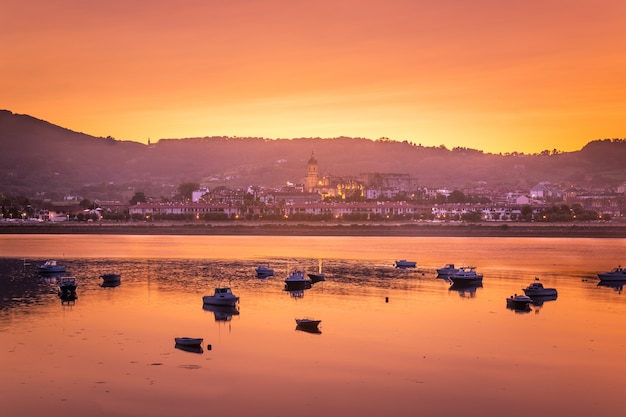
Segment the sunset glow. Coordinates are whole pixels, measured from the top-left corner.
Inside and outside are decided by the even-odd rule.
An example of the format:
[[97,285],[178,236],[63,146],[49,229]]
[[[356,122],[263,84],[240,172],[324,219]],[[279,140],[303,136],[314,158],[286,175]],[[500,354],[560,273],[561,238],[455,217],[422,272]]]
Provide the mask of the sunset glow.
[[2,50],[0,64],[0,108],[32,116],[90,135],[145,142],[149,139],[215,136],[248,136],[272,138],[324,137],[342,136],[404,140],[428,146],[467,147],[493,152],[539,152],[544,149],[577,150],[593,139],[626,137],[624,110],[626,106],[626,3],[621,0],[504,2],[488,0],[458,1],[363,0],[300,2],[281,1],[114,1],[95,3],[72,0],[34,1],[4,3],[0,17]]

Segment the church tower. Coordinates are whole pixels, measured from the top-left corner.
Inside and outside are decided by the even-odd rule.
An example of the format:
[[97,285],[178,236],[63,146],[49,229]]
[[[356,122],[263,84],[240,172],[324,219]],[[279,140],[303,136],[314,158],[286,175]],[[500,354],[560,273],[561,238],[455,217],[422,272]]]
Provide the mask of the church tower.
[[312,192],[313,188],[318,184],[318,170],[317,161],[314,156],[313,151],[310,158],[308,161],[308,167],[306,179],[305,183],[307,192]]

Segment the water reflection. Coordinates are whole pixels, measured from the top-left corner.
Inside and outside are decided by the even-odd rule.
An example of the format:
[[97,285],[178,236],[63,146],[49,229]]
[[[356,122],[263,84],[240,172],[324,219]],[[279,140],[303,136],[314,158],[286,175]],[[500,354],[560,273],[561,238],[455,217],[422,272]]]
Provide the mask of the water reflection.
[[507,304],[506,307],[507,309],[519,314],[523,314],[528,313],[532,311],[532,310],[529,304],[523,305],[511,304]]
[[483,286],[482,282],[478,283],[469,284],[457,283],[450,284],[449,291],[458,292],[459,296],[465,298],[475,298],[476,294],[478,288],[482,288]]
[[322,333],[321,329],[317,327],[312,327],[304,325],[298,324],[296,324],[295,330],[305,332],[307,333],[321,335]]
[[240,314],[238,306],[229,306],[225,305],[223,306],[207,304],[203,304],[203,309],[207,311],[213,312],[215,321],[222,322],[230,321],[234,315],[238,315]]
[[100,285],[100,287],[107,288],[113,288],[117,287],[121,285],[121,282],[119,281],[103,281]]
[[58,296],[61,301],[62,306],[63,305],[74,305],[78,297],[76,293],[77,292],[73,292],[59,291]]
[[531,304],[538,307],[543,305],[546,302],[553,301],[557,300],[557,296],[556,294],[554,295],[543,295],[545,296],[537,295],[531,296]]
[[604,287],[611,288],[621,295],[623,288],[623,287],[626,283],[626,281],[606,281],[602,280],[596,284],[600,287]]
[[[555,239],[399,239],[289,238],[207,239],[127,237],[100,245],[98,237],[58,237],[27,243],[40,257],[31,256],[27,266],[20,257],[0,259],[0,367],[4,372],[0,384],[0,407],[6,415],[66,415],[70,407],[73,414],[100,417],[115,415],[166,417],[180,414],[200,416],[210,402],[213,412],[233,415],[278,416],[303,410],[310,415],[376,415],[413,416],[418,407],[423,415],[514,416],[528,415],[528,407],[510,407],[522,398],[533,398],[544,415],[616,415],[623,406],[620,388],[626,385],[626,366],[614,358],[622,356],[626,335],[621,329],[626,310],[622,293],[599,285],[594,273],[618,262],[624,251],[623,241]],[[79,254],[61,259],[79,283],[80,300],[74,309],[57,296],[56,279],[38,276],[36,266],[45,258],[61,256],[46,252],[62,244],[65,252]],[[293,264],[314,272],[323,254],[326,280],[302,291],[296,299],[286,295],[283,278],[258,280],[253,272],[260,261],[270,262],[278,277],[286,277]],[[538,275],[559,289],[559,301],[542,300],[532,304],[534,315],[501,308],[505,298]],[[436,278],[436,270],[449,258],[480,265],[485,274],[485,287],[456,287]],[[200,305],[203,295],[227,283],[240,296],[245,313]],[[214,346],[211,354],[194,352],[172,347],[172,334],[201,335]],[[415,249],[421,270],[396,270],[388,260],[396,258],[398,247]],[[322,317],[333,326],[323,328],[323,337],[294,328],[294,317]],[[112,270],[124,276],[124,289],[102,289],[101,273]],[[451,387],[464,386],[463,398],[475,401],[449,401]],[[297,387],[312,387],[304,399],[283,394]],[[520,335],[532,335],[531,343],[517,343]],[[71,387],[71,395],[60,394],[59,387]],[[238,331],[227,331],[234,320]]]

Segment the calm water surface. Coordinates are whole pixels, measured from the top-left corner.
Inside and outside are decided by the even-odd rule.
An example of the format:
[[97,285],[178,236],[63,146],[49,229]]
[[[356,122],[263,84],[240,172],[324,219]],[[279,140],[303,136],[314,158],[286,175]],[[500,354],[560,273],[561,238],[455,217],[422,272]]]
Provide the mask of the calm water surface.
[[[3,415],[36,416],[207,416],[529,416],[579,415],[614,416],[624,413],[623,388],[626,384],[626,366],[623,357],[626,347],[626,299],[620,287],[599,286],[595,274],[625,263],[626,241],[618,239],[280,237],[0,235],[0,409]],[[521,290],[538,276],[546,286],[559,288],[559,299],[532,306],[528,313],[507,309],[505,298]],[[456,291],[434,271],[447,262],[475,265],[484,275],[483,287]],[[78,281],[77,299],[67,303],[58,298],[55,277],[39,277],[35,267],[47,259],[57,259]],[[297,295],[284,291],[284,279],[292,267],[315,272],[320,264],[328,279]],[[202,297],[220,285],[229,285],[241,299],[238,311],[216,311],[202,306]],[[201,354],[174,348],[176,336],[204,337]],[[296,330],[294,318],[307,316],[322,320],[319,335]],[[122,273],[121,286],[101,288],[100,273]],[[277,276],[260,281],[253,272],[258,263],[270,263]],[[397,270],[391,265],[396,258],[418,261],[417,269]]]

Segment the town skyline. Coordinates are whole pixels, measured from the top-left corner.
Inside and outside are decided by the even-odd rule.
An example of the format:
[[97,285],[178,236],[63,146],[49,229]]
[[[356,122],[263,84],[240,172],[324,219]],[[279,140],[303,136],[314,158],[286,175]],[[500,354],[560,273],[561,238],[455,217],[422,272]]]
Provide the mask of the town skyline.
[[536,153],[549,148],[568,152],[581,148],[592,139],[623,137],[626,84],[621,76],[626,69],[623,53],[626,6],[622,1],[608,0],[593,3],[545,2],[504,3],[485,0],[470,4],[454,0],[442,3],[353,1],[294,4],[277,0],[260,4],[247,2],[111,2],[99,5],[38,1],[7,4],[1,18],[4,65],[0,69],[3,107],[93,135],[145,143],[161,139],[214,136],[262,137],[270,139],[306,137],[340,137],[385,138],[426,146],[467,147],[493,153],[519,152]]

